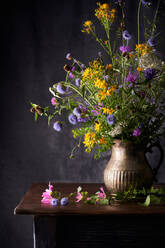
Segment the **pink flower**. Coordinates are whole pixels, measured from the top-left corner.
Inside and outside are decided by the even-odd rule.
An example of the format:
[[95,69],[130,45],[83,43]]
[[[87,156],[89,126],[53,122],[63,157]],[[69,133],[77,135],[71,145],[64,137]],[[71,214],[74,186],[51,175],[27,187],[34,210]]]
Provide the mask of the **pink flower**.
[[43,199],[41,201],[42,203],[47,204],[51,203],[52,199],[53,199],[51,195],[51,194],[53,190],[53,184],[52,186],[49,182],[49,189],[46,189],[45,192],[42,193],[42,195]]
[[100,189],[101,192],[97,192],[98,198],[101,199],[105,199],[106,197],[106,195],[102,186]]
[[76,202],[80,202],[83,196],[82,195],[80,192],[78,192],[76,198],[77,199]]
[[52,97],[51,102],[51,103],[53,106],[57,104],[56,98],[54,97]]
[[[75,78],[75,77],[72,72],[69,72],[69,78],[71,79]],[[74,67],[72,67],[72,71],[75,71],[76,68]]]

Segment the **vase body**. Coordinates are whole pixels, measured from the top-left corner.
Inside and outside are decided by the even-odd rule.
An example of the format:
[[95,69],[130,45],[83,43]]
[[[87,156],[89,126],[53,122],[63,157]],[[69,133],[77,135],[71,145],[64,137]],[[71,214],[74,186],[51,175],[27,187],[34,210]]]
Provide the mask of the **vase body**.
[[122,192],[127,190],[131,188],[135,188],[139,189],[144,188],[142,187],[147,188],[151,187],[153,180],[153,172],[147,161],[145,156],[145,152],[142,146],[134,144],[135,143],[130,142],[126,143],[120,140],[115,140],[112,148],[112,152],[111,157],[104,171],[104,182],[107,189],[113,193]]

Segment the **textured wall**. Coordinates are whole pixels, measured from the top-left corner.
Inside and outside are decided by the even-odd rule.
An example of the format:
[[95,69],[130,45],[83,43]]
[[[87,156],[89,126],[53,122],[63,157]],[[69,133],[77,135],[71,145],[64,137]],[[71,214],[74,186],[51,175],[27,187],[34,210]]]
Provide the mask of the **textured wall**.
[[[50,95],[48,91],[48,87],[53,80],[57,82],[64,79],[63,66],[66,63],[65,56],[67,52],[71,52],[78,58],[85,63],[97,56],[97,52],[100,50],[95,42],[91,37],[80,32],[83,21],[91,18],[96,0],[62,0],[58,1],[52,0],[38,0],[29,1],[26,0],[22,1],[6,1],[5,6],[1,7],[1,42],[1,87],[1,117],[0,156],[1,215],[0,228],[0,247],[11,248],[19,247],[23,248],[32,247],[32,218],[24,216],[13,216],[13,211],[15,207],[32,182],[64,181],[79,182],[103,182],[103,170],[109,158],[110,152],[105,155],[102,159],[96,161],[83,151],[79,151],[75,159],[71,161],[68,157],[75,141],[72,139],[71,126],[67,123],[62,133],[54,133],[52,126],[48,127],[46,119],[41,119],[39,122],[35,123],[32,115],[29,111],[29,100],[46,105],[50,102]],[[136,31],[135,7],[137,2],[128,0],[127,8],[129,17],[127,25],[132,33]],[[158,176],[160,182],[165,182],[165,167],[162,166]],[[155,153],[149,158],[153,166],[155,165],[158,157],[158,153],[155,149]],[[165,141],[162,140],[162,145],[165,146]],[[165,48],[162,46],[163,53]]]

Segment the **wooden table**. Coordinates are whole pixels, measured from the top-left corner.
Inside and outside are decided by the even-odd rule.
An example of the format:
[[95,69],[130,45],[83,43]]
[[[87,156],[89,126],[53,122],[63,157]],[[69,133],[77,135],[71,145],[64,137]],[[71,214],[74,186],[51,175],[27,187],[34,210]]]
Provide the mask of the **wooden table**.
[[[165,206],[156,206],[144,207],[137,204],[122,204],[115,206],[86,205],[81,203],[75,204],[70,204],[67,206],[59,206],[55,207],[47,205],[41,204],[41,196],[47,187],[48,189],[48,184],[44,183],[33,184],[30,188],[14,211],[15,215],[30,215],[34,216],[34,247],[37,248],[104,248],[124,248],[165,247]],[[75,192],[78,186],[81,185],[83,189],[91,193],[97,192],[102,185],[100,184],[86,184],[64,183],[56,183],[54,187],[65,195],[71,192]]]

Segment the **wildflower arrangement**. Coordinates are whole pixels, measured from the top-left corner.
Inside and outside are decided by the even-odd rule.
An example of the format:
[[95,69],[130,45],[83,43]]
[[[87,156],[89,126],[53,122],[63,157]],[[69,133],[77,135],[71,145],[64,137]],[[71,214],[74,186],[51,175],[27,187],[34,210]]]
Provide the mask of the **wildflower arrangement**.
[[[158,55],[156,48],[156,22],[159,11],[160,0],[156,1],[158,2],[152,24],[148,20],[144,28],[144,33],[140,32],[140,21],[143,17],[140,10],[151,7],[151,2],[142,0],[138,0],[137,31],[137,41],[133,47],[129,46],[132,36],[126,28],[125,21],[126,17],[124,0],[118,0],[115,4],[111,3],[97,3],[97,8],[95,11],[95,15],[105,32],[105,38],[100,38],[97,34],[94,22],[90,20],[84,21],[82,32],[88,35],[92,35],[108,55],[109,63],[105,63],[101,52],[98,53],[98,57],[87,66],[69,53],[65,56],[69,63],[64,66],[66,77],[64,81],[55,83],[48,89],[52,95],[51,102],[52,107],[44,107],[31,103],[32,107],[31,111],[35,113],[35,120],[38,115],[46,116],[49,123],[53,121],[53,127],[55,131],[61,132],[65,125],[59,118],[63,110],[68,111],[67,119],[75,129],[72,130],[74,139],[79,137],[78,148],[82,142],[86,152],[90,152],[94,150],[95,157],[99,157],[101,153],[108,150],[112,147],[114,139],[121,139],[124,141],[130,141],[141,144],[145,147],[150,143],[155,143],[164,132],[163,128],[165,104],[163,95],[165,75],[165,65]],[[117,31],[115,41],[111,39],[114,26]]]
[[49,183],[48,189],[45,190],[42,194],[42,198],[41,203],[45,205],[60,206],[66,206],[69,204],[80,204],[78,203],[97,205],[112,205],[117,202],[137,202],[142,205],[147,207],[150,205],[165,205],[165,189],[161,187],[157,188],[151,187],[150,191],[143,188],[143,189],[139,190],[131,188],[127,191],[123,192],[120,192],[115,195],[110,193],[105,192],[103,187],[100,187],[99,191],[94,194],[89,194],[88,190],[84,192],[81,186],[78,187],[76,191],[67,195],[63,196],[61,192],[57,191],[53,185]]

